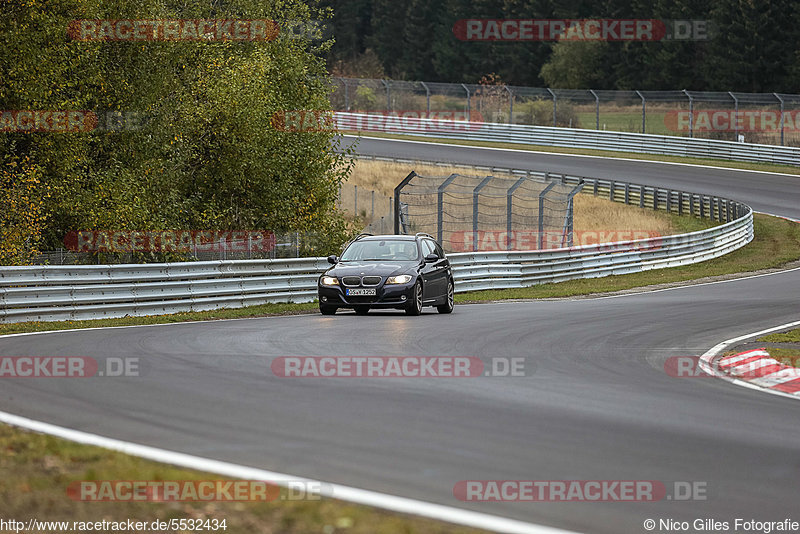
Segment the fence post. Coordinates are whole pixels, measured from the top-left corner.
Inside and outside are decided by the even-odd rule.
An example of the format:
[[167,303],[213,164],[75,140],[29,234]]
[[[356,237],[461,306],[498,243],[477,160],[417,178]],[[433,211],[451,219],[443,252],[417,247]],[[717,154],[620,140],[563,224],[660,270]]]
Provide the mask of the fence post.
[[443,196],[445,188],[459,175],[455,174],[451,174],[437,189],[437,239],[440,244],[442,243],[443,235]]
[[357,185],[354,185],[354,213],[355,217],[358,217],[358,190]]
[[645,98],[641,93],[640,91],[636,90],[636,94],[641,98],[642,102],[642,128],[641,133],[645,134],[646,114],[646,102]]
[[537,246],[537,250],[541,250],[543,245],[544,218],[544,200],[545,196],[549,191],[556,183],[555,181],[551,181],[545,189],[539,194],[538,225]]
[[529,176],[525,175],[512,185],[507,191],[507,240],[507,250],[511,250],[511,235],[513,231],[512,223],[513,201],[513,195],[516,190]]
[[427,118],[431,117],[430,116],[430,91],[426,83],[424,82],[420,82],[423,87],[426,91],[426,108]]
[[400,193],[403,187],[409,183],[417,174],[412,170],[394,190],[394,208],[392,211],[392,201],[390,197],[390,210],[393,214],[394,220],[394,234],[400,234]]
[[465,90],[467,98],[467,116],[470,117],[471,115],[471,95],[468,87],[463,83],[461,85],[464,90]]
[[581,191],[585,184],[582,180],[568,195],[567,204],[567,212],[565,216],[565,221],[564,228],[562,232],[562,239],[561,244],[564,245],[565,236],[567,240],[566,244],[569,248],[573,246],[573,198],[577,193]]
[[386,107],[386,111],[389,112],[391,111],[390,89],[389,83],[386,80],[382,79],[381,80],[386,89],[386,103],[387,101]]
[[[473,190],[473,252],[477,251],[478,233],[478,206],[480,190],[494,177],[490,175],[484,178]],[[441,244],[441,237],[440,242]]]
[[508,93],[509,95],[509,124],[513,124],[513,104],[514,96],[512,90],[506,85],[504,85],[504,87]]
[[599,96],[596,94],[594,90],[590,90],[589,92],[595,97],[596,109],[596,130],[599,130],[599,126],[600,102]]
[[374,219],[375,213],[375,192],[373,189],[371,192],[371,211],[370,220]]
[[735,135],[735,139],[738,140],[738,121],[739,107],[739,103],[737,98],[732,92],[728,91],[728,95],[734,100],[735,106],[734,121]]
[[772,94],[777,98],[780,103],[780,132],[781,146],[784,146],[784,101],[776,92]]
[[689,100],[690,111],[689,122],[689,137],[693,139],[693,100],[692,96],[688,92],[688,91],[684,89],[683,92]]
[[553,127],[556,127],[557,123],[557,95],[549,88],[546,89],[551,93],[553,100]]

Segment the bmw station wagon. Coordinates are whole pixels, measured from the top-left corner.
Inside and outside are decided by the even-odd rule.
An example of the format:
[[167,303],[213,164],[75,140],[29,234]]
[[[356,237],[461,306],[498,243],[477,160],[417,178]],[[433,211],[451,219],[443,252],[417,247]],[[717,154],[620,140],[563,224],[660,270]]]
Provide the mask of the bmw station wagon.
[[328,261],[333,264],[318,280],[319,311],[325,315],[334,315],[338,308],[353,308],[356,314],[366,314],[372,308],[402,309],[409,315],[420,315],[424,306],[435,306],[440,313],[452,313],[454,305],[454,283],[450,265],[440,245],[430,235],[421,233],[414,236],[404,235],[381,235],[361,234],[348,244],[341,257],[329,256]]

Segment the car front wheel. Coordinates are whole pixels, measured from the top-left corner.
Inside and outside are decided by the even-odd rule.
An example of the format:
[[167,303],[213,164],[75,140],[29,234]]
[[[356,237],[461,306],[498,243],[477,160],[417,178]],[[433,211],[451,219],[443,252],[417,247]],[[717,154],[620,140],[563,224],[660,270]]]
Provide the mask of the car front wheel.
[[438,313],[447,314],[452,313],[454,306],[454,288],[453,281],[449,279],[447,289],[447,300],[445,304],[437,306]]
[[405,311],[407,315],[416,316],[420,315],[422,311],[423,295],[422,284],[418,280],[414,287],[411,300],[408,304]]
[[336,314],[337,308],[333,306],[329,306],[320,304],[319,307],[321,314],[326,315],[332,315]]

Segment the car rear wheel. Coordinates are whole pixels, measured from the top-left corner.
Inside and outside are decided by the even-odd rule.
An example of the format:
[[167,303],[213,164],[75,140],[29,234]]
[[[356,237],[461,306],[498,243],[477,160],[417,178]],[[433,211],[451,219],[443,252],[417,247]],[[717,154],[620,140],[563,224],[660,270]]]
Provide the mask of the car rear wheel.
[[447,289],[447,300],[445,304],[437,306],[438,313],[447,314],[452,313],[454,306],[454,288],[453,281],[449,279]]
[[321,314],[326,315],[334,315],[338,309],[334,306],[329,306],[320,304],[319,307]]
[[357,315],[367,315],[369,311],[369,306],[356,306],[355,308],[354,306],[354,310]]
[[412,294],[412,298],[405,310],[407,315],[416,316],[420,315],[422,311],[423,296],[422,285],[418,280],[414,287]]

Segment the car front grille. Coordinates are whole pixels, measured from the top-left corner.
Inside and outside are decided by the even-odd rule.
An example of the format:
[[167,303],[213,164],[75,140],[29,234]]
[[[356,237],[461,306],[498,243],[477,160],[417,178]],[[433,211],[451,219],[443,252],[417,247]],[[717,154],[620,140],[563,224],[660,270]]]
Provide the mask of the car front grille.
[[373,287],[379,285],[381,281],[381,276],[364,276],[363,278],[358,276],[343,276],[342,281],[343,285],[350,287],[354,287],[360,285]]

